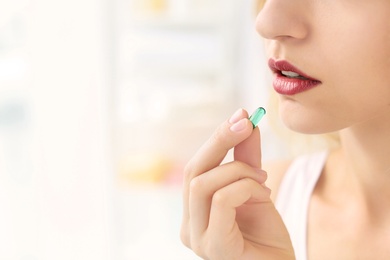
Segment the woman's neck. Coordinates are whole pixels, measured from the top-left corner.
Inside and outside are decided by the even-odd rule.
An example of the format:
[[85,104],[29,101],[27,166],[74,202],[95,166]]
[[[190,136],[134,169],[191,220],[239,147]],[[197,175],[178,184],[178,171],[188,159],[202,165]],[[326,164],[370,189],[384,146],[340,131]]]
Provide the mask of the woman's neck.
[[331,155],[325,169],[327,194],[342,194],[345,203],[357,202],[358,205],[365,207],[367,212],[372,216],[378,215],[381,216],[390,216],[390,208],[382,205],[389,205],[390,195],[390,117],[385,121],[378,121],[376,125],[372,122],[358,125],[342,130],[340,134],[341,148],[333,153]]
[[377,118],[377,123],[373,122],[373,120],[342,130],[340,133],[341,148],[344,155],[344,159],[347,164],[349,169],[358,174],[363,176],[367,174],[372,180],[375,176],[380,177],[390,176],[390,116],[386,119]]

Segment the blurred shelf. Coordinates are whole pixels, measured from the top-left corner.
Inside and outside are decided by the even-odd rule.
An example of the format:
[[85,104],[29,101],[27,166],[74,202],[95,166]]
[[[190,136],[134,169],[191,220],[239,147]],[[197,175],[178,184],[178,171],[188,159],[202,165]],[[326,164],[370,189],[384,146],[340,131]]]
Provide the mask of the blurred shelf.
[[233,112],[231,108],[236,106],[236,94],[238,73],[237,69],[240,52],[238,48],[241,34],[237,20],[241,12],[240,3],[234,0],[218,1],[196,0],[117,0],[116,31],[116,50],[115,65],[116,69],[114,94],[115,102],[115,151],[118,156],[139,151],[162,151],[173,157],[187,158],[193,151],[193,147],[198,146],[214,130],[215,126]]
[[221,16],[199,16],[195,15],[189,16],[174,16],[168,15],[154,16],[150,15],[150,16],[145,15],[132,18],[129,23],[127,28],[136,29],[142,29],[179,30],[199,30],[214,31],[220,29],[221,26],[223,26],[223,20]]

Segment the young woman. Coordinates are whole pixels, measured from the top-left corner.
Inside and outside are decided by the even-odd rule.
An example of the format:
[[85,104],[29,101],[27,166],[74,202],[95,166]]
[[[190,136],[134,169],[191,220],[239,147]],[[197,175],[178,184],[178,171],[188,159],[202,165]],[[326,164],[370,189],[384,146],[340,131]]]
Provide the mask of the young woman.
[[[265,40],[270,69],[274,74],[273,87],[279,97],[280,116],[287,127],[294,131],[307,134],[337,133],[341,142],[338,148],[300,157],[292,161],[261,167],[260,133],[258,128],[252,129],[247,112],[241,109],[218,128],[187,165],[185,172],[184,195],[184,208],[181,237],[183,242],[202,258],[211,259],[390,259],[390,42],[390,0],[342,0],[332,1],[294,0],[267,0],[257,17],[256,29]],[[220,164],[227,152],[234,147],[234,162]]]

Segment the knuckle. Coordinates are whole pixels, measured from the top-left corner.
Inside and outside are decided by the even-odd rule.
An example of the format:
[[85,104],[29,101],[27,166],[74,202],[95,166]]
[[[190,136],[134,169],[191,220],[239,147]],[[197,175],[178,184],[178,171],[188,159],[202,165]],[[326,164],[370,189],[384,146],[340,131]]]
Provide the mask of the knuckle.
[[204,252],[206,252],[203,254],[209,256],[209,258],[205,257],[203,258],[206,259],[218,259],[215,257],[216,258],[212,257],[211,256],[213,256],[214,246],[212,242],[213,241],[207,241],[209,242],[205,244],[204,248]]
[[191,250],[198,256],[203,259],[210,259],[206,256],[208,255],[207,252],[206,248],[204,244],[204,241],[200,242],[200,241],[196,243],[193,243]]
[[197,246],[194,246],[191,248],[194,253],[200,257],[203,258],[203,256],[206,254],[204,254],[202,249],[200,245],[195,245]]
[[183,225],[180,231],[180,237],[181,241],[186,247],[191,248],[190,237],[188,230],[188,228],[185,228]]
[[187,163],[184,167],[183,174],[184,172],[184,178],[188,179],[186,180],[190,179],[194,170],[193,168],[194,168],[191,162],[191,161]]
[[184,166],[183,170],[184,174],[188,175],[189,173],[190,171],[191,173],[191,168],[192,168],[190,164],[190,162],[186,162],[188,163]]
[[218,207],[222,207],[226,206],[227,202],[227,200],[224,192],[220,190],[219,190],[215,192],[212,198],[212,205]]
[[198,176],[194,178],[190,181],[190,192],[192,193],[196,193],[200,192],[203,188],[204,184],[203,186],[203,180],[202,176]]

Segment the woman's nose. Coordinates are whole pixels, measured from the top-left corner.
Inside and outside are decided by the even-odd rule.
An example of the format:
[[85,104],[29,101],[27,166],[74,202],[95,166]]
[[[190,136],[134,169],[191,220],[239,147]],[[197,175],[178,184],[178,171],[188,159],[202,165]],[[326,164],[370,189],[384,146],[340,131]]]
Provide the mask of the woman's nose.
[[310,1],[304,0],[267,0],[259,13],[256,20],[256,30],[263,38],[274,40],[282,40],[288,38],[302,39],[306,37],[309,29],[308,27],[306,14],[309,12],[307,4],[308,5]]

